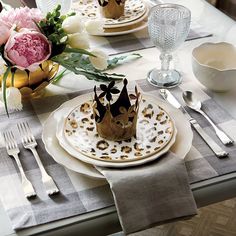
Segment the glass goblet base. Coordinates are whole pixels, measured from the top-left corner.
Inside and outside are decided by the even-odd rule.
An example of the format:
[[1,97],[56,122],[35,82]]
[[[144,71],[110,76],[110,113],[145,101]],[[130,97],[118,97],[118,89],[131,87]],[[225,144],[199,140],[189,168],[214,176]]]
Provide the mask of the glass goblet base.
[[182,79],[181,75],[178,71],[174,70],[171,70],[165,71],[157,69],[152,69],[148,74],[147,80],[150,81],[148,82],[154,86],[161,88],[172,88],[180,84]]

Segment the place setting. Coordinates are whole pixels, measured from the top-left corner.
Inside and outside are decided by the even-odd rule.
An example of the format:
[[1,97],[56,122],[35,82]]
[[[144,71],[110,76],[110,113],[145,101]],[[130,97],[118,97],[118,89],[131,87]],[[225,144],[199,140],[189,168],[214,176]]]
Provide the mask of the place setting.
[[[129,181],[133,182],[136,177],[138,186],[143,181],[148,181],[149,178],[153,179],[153,176],[149,176],[149,168],[160,168],[159,161],[163,163],[163,168],[167,168],[171,161],[170,156],[174,157],[174,165],[177,164],[182,169],[183,159],[190,149],[192,141],[192,132],[188,122],[183,122],[184,116],[177,110],[159,99],[146,94],[141,94],[136,88],[130,93],[126,90],[127,80],[124,80],[123,85],[120,91],[112,86],[115,84],[111,82],[107,87],[102,84],[100,94],[97,90],[89,94],[82,95],[66,102],[50,115],[44,124],[42,134],[42,139],[48,152],[57,162],[70,169],[89,177],[107,180],[111,186],[116,182],[118,190],[121,186],[129,186]],[[116,202],[119,192],[115,193],[116,189],[114,189],[113,193]],[[117,208],[121,210],[125,205],[117,203]],[[186,171],[179,177],[186,180]],[[120,177],[127,175],[125,184]],[[132,173],[137,171],[143,174],[135,176]],[[189,209],[192,216],[195,208],[193,203],[193,208]],[[113,174],[115,177],[119,171],[121,175],[113,180]],[[124,229],[128,228],[125,217],[124,222]],[[181,134],[178,130],[185,130],[185,135]],[[149,189],[149,191],[158,192],[162,190]],[[191,201],[191,193],[189,192],[189,201]],[[181,212],[179,217],[182,217],[185,213]],[[120,219],[123,220],[123,214],[121,213]],[[168,160],[168,164],[165,163],[164,159]],[[136,188],[133,188],[133,192],[136,193]],[[172,170],[167,176],[172,175]],[[166,215],[166,219],[171,216]],[[146,176],[142,175],[146,172]]]
[[[122,229],[125,235],[148,229],[153,226],[184,219],[190,219],[198,214],[197,205],[190,185],[235,171],[233,155],[236,151],[233,131],[229,132],[230,126],[236,124],[232,116],[216,103],[210,95],[188,80],[183,73],[173,66],[173,52],[179,48],[189,36],[191,21],[191,10],[181,5],[168,3],[151,6],[143,0],[100,0],[96,1],[84,0],[73,0],[71,10],[78,13],[62,15],[60,5],[43,17],[39,10],[27,8],[4,10],[1,17],[3,37],[0,42],[2,60],[0,62],[2,90],[1,97],[1,133],[0,146],[1,150],[0,167],[1,178],[0,191],[1,200],[15,230],[20,230],[75,216],[78,216],[115,206]],[[146,27],[151,42],[160,53],[158,67],[152,69],[149,63],[154,54],[150,51],[148,57],[142,57],[142,51],[109,57],[101,49],[90,47],[88,34],[98,36],[114,36],[138,32]],[[226,43],[206,43],[192,49],[192,66],[195,77],[208,89],[221,92],[230,89],[232,74],[224,85],[215,87],[205,74],[219,79],[221,73],[232,73],[232,64],[210,61],[212,47],[224,51],[229,49],[230,59],[234,58],[233,46]],[[57,81],[74,75],[83,76],[76,84],[84,83],[87,79],[93,82],[88,90],[80,89],[62,94],[45,94],[45,88],[49,89],[58,88]],[[92,34],[85,22],[80,22],[79,18],[91,22],[101,19],[104,23],[104,32]],[[139,72],[136,66],[142,68],[142,79],[134,78]],[[9,17],[17,10],[16,19]],[[23,20],[16,24],[19,15]]]
[[[166,152],[174,145],[173,149],[182,156],[186,155],[190,147],[191,139],[191,131],[187,132],[186,141],[188,140],[189,145],[183,145],[182,142],[175,142],[178,137],[177,127],[184,129],[189,128],[188,124],[184,124],[180,122],[181,118],[181,113],[177,111],[177,116],[175,109],[168,107],[168,111],[173,114],[178,118],[174,122],[161,106],[167,107],[162,101],[154,102],[156,98],[145,95],[141,102],[142,108],[141,117],[138,118],[136,132],[137,137],[129,142],[121,141],[107,141],[98,136],[96,127],[95,120],[91,119],[91,115],[93,115],[92,104],[92,94],[88,94],[74,98],[62,105],[57,110],[53,112],[44,124],[44,129],[42,135],[45,146],[48,151],[57,161],[66,166],[70,166],[69,160],[61,157],[57,153],[53,154],[54,148],[51,144],[56,142],[58,147],[58,152],[62,148],[66,150],[72,156],[83,162],[97,166],[110,167],[115,167],[119,168],[138,165],[154,160]],[[80,112],[81,107],[87,107],[87,113]],[[161,143],[158,147],[152,145],[152,141]],[[146,117],[152,116],[149,121],[145,119],[145,112],[147,112]],[[80,172],[86,175],[85,169],[81,168]],[[144,139],[148,139],[144,147],[142,143]],[[161,127],[158,125],[160,122],[165,123]],[[160,120],[155,120],[159,113]],[[82,104],[78,106],[78,100]],[[104,128],[109,130],[109,126]],[[81,165],[80,161],[77,166]],[[145,98],[147,96],[148,103]],[[98,172],[94,170],[96,174]],[[53,132],[49,129],[51,128]],[[161,128],[164,130],[159,130]]]

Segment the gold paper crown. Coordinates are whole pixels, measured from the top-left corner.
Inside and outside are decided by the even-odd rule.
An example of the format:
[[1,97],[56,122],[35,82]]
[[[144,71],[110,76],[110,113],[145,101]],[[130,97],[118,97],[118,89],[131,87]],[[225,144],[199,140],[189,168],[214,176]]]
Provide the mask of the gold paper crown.
[[[103,84],[99,85],[102,91],[100,95],[97,95],[96,86],[94,88],[94,98],[93,111],[96,124],[97,131],[100,136],[106,139],[116,141],[126,140],[129,139],[136,134],[136,130],[137,118],[139,106],[140,98],[140,94],[135,86],[135,94],[128,94],[127,89],[127,85],[128,81],[125,79],[123,82],[124,86],[121,92],[116,88],[114,88],[115,82],[113,81],[107,86]],[[115,102],[111,104],[112,98],[112,94],[120,94]],[[131,104],[131,100],[135,100],[133,104]]]
[[102,15],[106,18],[110,18],[117,19],[124,15],[124,10],[125,0],[98,0],[98,2],[100,6],[100,11]]
[[[110,0],[98,0],[99,5],[103,7],[108,5],[109,1],[112,1]],[[126,0],[111,0],[118,5],[124,5],[125,1]]]

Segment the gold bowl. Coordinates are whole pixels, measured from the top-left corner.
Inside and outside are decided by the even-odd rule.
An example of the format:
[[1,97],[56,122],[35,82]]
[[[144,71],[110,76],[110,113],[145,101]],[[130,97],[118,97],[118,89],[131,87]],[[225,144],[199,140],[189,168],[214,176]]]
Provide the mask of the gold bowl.
[[[58,64],[48,60],[42,63],[41,67],[37,67],[39,68],[33,72],[29,72],[29,74],[25,71],[17,69],[14,76],[14,87],[18,88],[22,94],[22,98],[31,98],[40,97],[44,93],[44,89],[55,77],[57,73],[59,68]],[[12,75],[13,74],[9,73],[6,83],[7,88],[8,87],[12,86]],[[3,77],[4,76],[0,76],[0,80],[2,81]]]

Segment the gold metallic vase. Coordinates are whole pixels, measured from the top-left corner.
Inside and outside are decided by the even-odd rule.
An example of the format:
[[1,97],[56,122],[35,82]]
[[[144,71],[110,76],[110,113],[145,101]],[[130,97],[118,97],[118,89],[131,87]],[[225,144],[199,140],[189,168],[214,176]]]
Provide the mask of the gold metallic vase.
[[[26,71],[24,71],[17,69],[14,76],[14,87],[18,88],[22,94],[22,98],[31,98],[40,97],[44,93],[44,89],[55,77],[57,73],[59,68],[58,64],[48,60],[48,61],[43,62],[41,67],[37,67],[39,68],[33,72],[30,72],[28,75]],[[8,87],[12,86],[12,75],[13,74],[9,73],[6,83],[7,88]],[[2,81],[3,77],[4,76],[0,76],[0,80]]]

